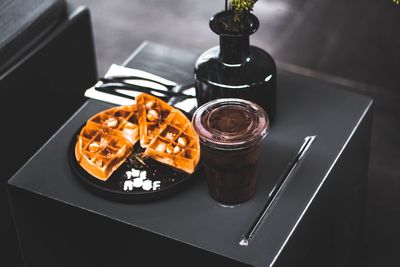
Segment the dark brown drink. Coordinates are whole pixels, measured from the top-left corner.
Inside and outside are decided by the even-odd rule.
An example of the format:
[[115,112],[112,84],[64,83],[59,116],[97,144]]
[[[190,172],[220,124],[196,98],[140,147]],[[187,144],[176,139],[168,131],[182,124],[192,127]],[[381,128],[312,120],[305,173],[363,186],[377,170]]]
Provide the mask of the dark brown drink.
[[210,194],[217,201],[223,204],[231,205],[240,203],[245,201],[252,197],[255,192],[256,186],[256,179],[258,168],[258,162],[261,146],[261,142],[267,133],[269,124],[264,110],[259,106],[249,101],[233,98],[226,98],[212,101],[207,103],[199,108],[195,113],[193,117],[193,125],[200,137],[201,151],[203,162],[204,171],[206,176]]

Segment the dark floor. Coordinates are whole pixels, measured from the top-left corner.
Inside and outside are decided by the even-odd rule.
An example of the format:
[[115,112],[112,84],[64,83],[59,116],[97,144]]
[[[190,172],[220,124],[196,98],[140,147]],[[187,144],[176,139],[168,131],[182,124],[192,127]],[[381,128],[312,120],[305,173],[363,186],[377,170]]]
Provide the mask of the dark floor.
[[[366,229],[364,249],[364,266],[400,266],[398,254],[400,250],[400,139],[396,133],[400,128],[400,39],[400,6],[389,0],[259,0],[255,6],[255,14],[259,17],[261,24],[259,31],[252,37],[252,43],[269,51],[278,60],[278,67],[309,75],[322,77],[352,86],[356,92],[369,95],[375,99],[375,103],[370,170],[366,212]],[[95,38],[100,74],[101,76],[112,62],[120,63],[144,40],[149,40],[183,48],[199,53],[217,44],[217,37],[208,29],[208,18],[223,8],[224,0],[204,0],[200,1],[180,0],[171,1],[159,0],[73,0],[69,2],[89,6],[92,12]]]

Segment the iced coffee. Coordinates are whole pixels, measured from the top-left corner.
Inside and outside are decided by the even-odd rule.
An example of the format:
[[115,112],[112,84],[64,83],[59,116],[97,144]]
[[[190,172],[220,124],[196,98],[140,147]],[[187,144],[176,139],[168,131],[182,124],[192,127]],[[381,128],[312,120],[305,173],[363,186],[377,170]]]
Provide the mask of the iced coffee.
[[206,177],[210,195],[217,201],[222,204],[231,205],[237,204],[245,201],[251,198],[255,192],[256,186],[256,179],[258,168],[258,160],[261,148],[261,143],[268,131],[269,127],[268,117],[263,109],[256,104],[249,101],[235,98],[225,98],[211,101],[200,107],[195,113],[193,117],[193,125],[200,138],[201,150],[203,161],[203,169]]

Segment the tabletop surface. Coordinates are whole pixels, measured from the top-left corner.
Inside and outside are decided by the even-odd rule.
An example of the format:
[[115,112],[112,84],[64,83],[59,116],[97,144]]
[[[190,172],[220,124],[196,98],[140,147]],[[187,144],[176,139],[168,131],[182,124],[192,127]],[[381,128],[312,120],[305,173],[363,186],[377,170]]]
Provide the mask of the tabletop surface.
[[[278,70],[278,106],[276,120],[263,144],[258,177],[256,194],[251,200],[232,208],[224,207],[212,200],[208,194],[204,179],[199,175],[189,187],[173,196],[155,202],[129,204],[110,201],[94,195],[81,185],[69,166],[67,153],[69,142],[78,128],[84,124],[87,119],[96,113],[112,106],[106,103],[89,99],[65,124],[9,181],[10,185],[113,219],[217,254],[256,266],[265,266],[273,263],[328,175],[343,150],[372,104],[370,98],[348,92],[330,83],[301,76]],[[127,66],[143,69],[178,82],[186,82],[193,79],[193,66],[197,56],[187,52],[147,42],[127,60]],[[266,196],[301,144],[305,136],[317,135],[317,138],[292,178],[288,182],[270,210],[269,214],[247,248],[240,246],[239,241],[249,225],[265,204]]]

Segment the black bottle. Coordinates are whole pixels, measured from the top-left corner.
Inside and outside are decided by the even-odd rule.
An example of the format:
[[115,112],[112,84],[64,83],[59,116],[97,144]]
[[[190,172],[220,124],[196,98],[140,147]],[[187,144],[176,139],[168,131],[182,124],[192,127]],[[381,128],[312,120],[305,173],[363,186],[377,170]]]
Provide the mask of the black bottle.
[[271,122],[274,120],[276,109],[276,66],[272,57],[266,52],[258,47],[250,46],[249,36],[258,30],[259,22],[256,16],[250,13],[239,22],[234,21],[232,11],[222,11],[210,19],[210,28],[219,35],[220,41],[220,45],[212,48],[204,52],[198,59],[195,66],[195,83],[198,106],[199,106],[213,99],[231,97],[246,99],[255,102],[265,109]]

